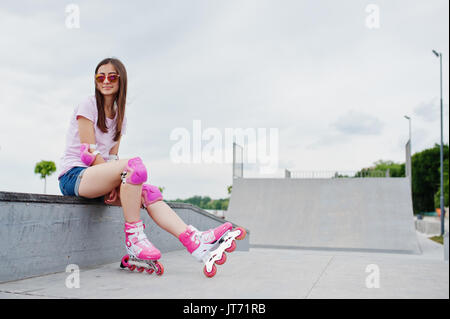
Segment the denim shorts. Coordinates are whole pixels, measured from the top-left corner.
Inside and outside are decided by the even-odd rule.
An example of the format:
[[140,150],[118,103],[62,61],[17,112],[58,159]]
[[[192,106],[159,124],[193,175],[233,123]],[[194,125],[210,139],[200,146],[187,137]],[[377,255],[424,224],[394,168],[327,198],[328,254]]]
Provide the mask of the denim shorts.
[[86,167],[73,167],[63,175],[59,178],[59,186],[61,191],[63,195],[68,196],[79,196],[78,189],[80,184],[81,178],[83,174],[86,169]]

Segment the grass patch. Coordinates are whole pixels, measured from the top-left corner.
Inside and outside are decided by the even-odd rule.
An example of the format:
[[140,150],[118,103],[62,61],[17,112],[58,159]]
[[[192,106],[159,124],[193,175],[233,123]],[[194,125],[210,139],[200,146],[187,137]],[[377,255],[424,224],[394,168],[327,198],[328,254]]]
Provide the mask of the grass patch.
[[443,236],[434,236],[429,238],[434,241],[443,245],[444,244],[443,242],[444,240]]

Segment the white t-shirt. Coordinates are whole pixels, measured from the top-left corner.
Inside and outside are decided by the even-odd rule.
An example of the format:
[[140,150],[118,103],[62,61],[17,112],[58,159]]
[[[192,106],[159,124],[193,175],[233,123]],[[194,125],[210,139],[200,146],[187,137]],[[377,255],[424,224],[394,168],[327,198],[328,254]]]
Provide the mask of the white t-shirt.
[[[96,100],[95,96],[90,96],[75,108],[70,120],[69,128],[66,137],[66,145],[64,153],[60,160],[59,169],[59,174],[58,178],[60,177],[69,170],[74,167],[88,167],[80,160],[80,151],[81,143],[79,135],[77,117],[82,116],[90,120],[94,123],[95,138],[98,150],[103,158],[107,159],[111,148],[118,143],[113,140],[115,134],[115,130],[117,117],[117,111],[114,119],[106,118],[106,125],[108,129],[108,133],[103,133],[97,126],[98,114]],[[122,127],[121,135],[124,135],[126,131],[126,116],[124,116]]]

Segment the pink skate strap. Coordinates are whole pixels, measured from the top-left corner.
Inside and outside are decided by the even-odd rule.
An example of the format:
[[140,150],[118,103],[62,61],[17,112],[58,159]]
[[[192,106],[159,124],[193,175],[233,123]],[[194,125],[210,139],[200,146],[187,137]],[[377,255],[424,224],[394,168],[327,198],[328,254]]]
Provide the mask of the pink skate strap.
[[197,249],[200,244],[199,240],[192,237],[196,236],[195,235],[195,232],[198,232],[196,228],[191,225],[189,225],[186,230],[186,231],[181,234],[180,233],[179,239],[182,244],[186,247],[189,252],[190,253],[191,253],[196,249]]
[[133,223],[125,223],[125,227],[124,231],[127,233],[131,234],[139,232],[141,232],[145,229],[145,225],[141,219],[140,221]]

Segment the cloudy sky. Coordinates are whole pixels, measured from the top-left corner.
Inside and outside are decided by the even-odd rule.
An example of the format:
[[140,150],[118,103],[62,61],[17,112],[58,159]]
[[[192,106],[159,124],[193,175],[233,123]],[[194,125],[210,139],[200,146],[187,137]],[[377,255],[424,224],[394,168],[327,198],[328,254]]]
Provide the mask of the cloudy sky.
[[[208,141],[195,139],[195,123],[201,123],[202,135],[210,128],[223,139],[220,145],[223,152],[231,148],[225,137],[226,129],[247,129],[254,132],[263,129],[276,129],[277,145],[271,144],[279,169],[271,175],[261,173],[261,162],[245,166],[244,176],[283,176],[284,168],[303,171],[358,170],[381,159],[405,162],[404,146],[408,139],[408,122],[403,115],[412,117],[413,153],[439,143],[439,60],[431,53],[433,48],[443,53],[444,75],[445,140],[448,144],[449,1],[445,0],[341,0],[182,0],[118,1],[2,1],[0,5],[0,162],[1,166],[0,191],[43,193],[43,182],[34,172],[34,165],[41,160],[51,160],[58,164],[65,147],[65,135],[73,108],[93,92],[93,73],[98,61],[110,56],[120,58],[128,70],[128,130],[121,143],[120,158],[141,156],[150,170],[150,183],[165,187],[164,195],[168,199],[200,195],[218,198],[227,196],[227,186],[232,184],[231,163],[225,159],[220,163],[194,162],[178,163],[170,156],[177,142],[169,137],[178,130],[189,132],[190,144],[201,143],[201,151]],[[56,173],[47,179],[47,193],[60,194]],[[259,144],[264,137],[256,134]],[[193,145],[192,158],[196,156]]]

